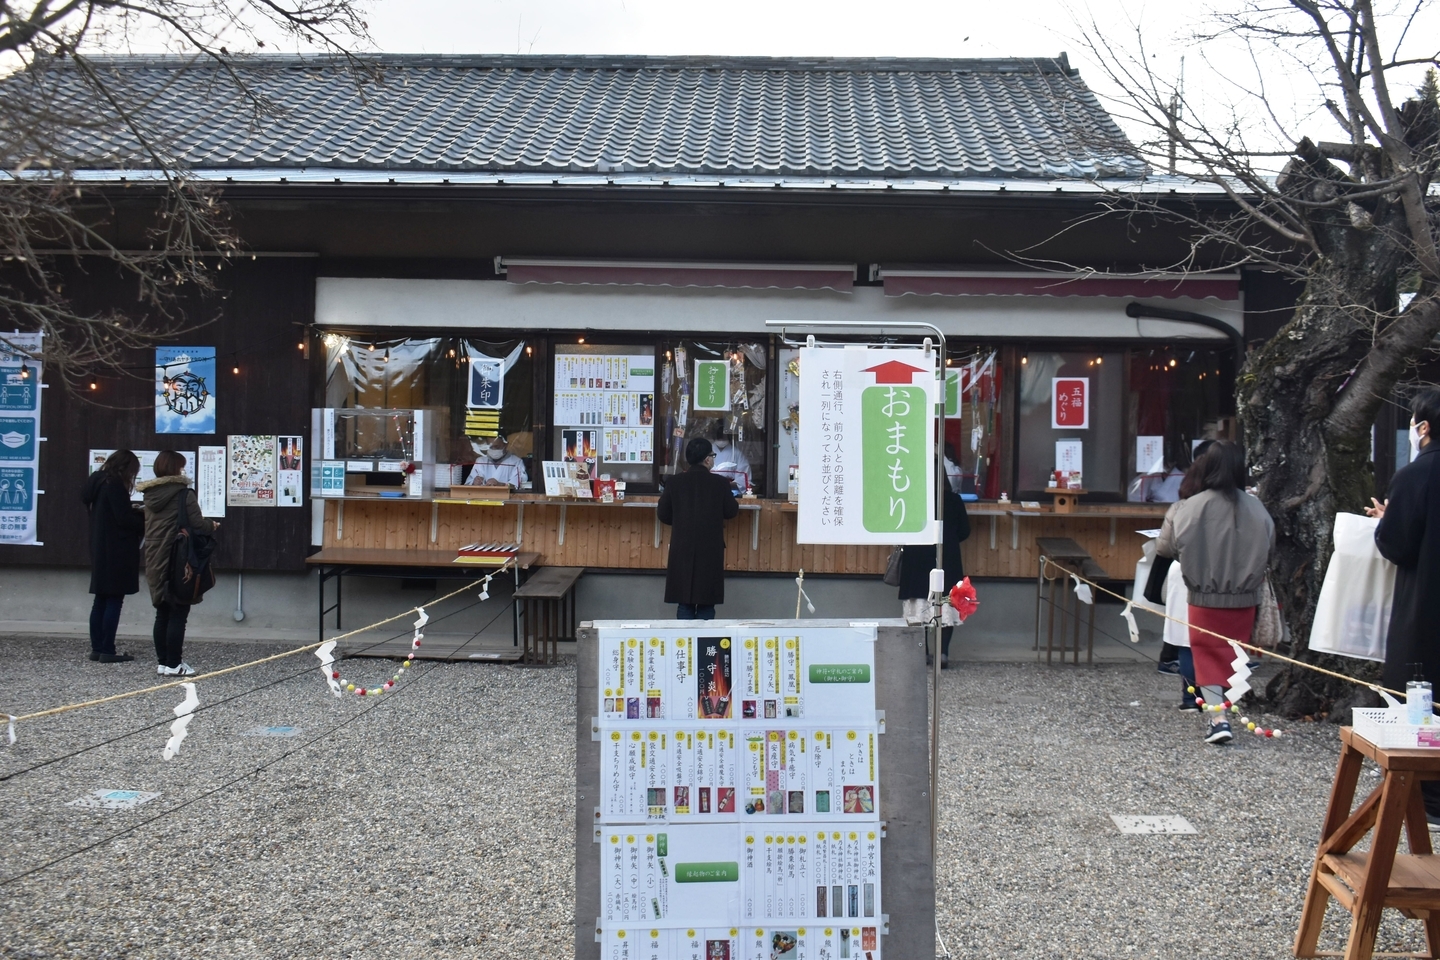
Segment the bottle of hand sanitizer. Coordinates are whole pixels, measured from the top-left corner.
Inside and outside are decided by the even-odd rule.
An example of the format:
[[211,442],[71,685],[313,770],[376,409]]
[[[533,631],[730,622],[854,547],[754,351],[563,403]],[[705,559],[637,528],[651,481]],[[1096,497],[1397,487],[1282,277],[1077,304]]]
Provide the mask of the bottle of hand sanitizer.
[[1423,678],[1423,665],[1416,664],[1415,678],[1406,684],[1406,722],[1412,725],[1428,725],[1432,724],[1433,708],[1433,693],[1431,683]]

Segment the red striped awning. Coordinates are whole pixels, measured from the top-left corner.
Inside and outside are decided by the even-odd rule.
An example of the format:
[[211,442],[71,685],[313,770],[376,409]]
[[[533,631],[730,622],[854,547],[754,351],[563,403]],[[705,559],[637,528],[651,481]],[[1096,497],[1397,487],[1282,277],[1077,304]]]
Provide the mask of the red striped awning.
[[886,296],[921,295],[957,296],[1015,296],[1092,297],[1238,300],[1240,295],[1240,274],[1163,274],[1119,275],[1088,273],[989,272],[914,268],[882,268],[880,272]]
[[857,268],[852,264],[742,263],[704,262],[602,261],[550,259],[499,258],[496,272],[503,272],[508,281],[514,283],[615,285],[643,285],[681,287],[720,287],[766,289],[827,289],[849,293],[853,288]]

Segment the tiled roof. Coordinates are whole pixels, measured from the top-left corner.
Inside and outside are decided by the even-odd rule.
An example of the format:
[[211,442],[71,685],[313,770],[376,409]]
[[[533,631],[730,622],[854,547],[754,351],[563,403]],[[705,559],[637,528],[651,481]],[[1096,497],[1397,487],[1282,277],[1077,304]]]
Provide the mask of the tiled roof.
[[[520,173],[915,178],[1003,178],[1134,177],[1146,172],[1133,147],[1065,59],[941,60],[379,55],[380,80],[362,87],[336,62],[288,57],[253,57],[239,61],[234,72],[271,106],[257,117],[224,68],[167,57],[109,57],[90,61],[145,129],[183,165],[199,170],[273,168]],[[112,170],[155,167],[132,132],[104,119],[71,130],[61,143],[79,168]],[[65,112],[94,117],[94,100],[71,65],[10,78],[3,85],[39,83],[47,100]]]

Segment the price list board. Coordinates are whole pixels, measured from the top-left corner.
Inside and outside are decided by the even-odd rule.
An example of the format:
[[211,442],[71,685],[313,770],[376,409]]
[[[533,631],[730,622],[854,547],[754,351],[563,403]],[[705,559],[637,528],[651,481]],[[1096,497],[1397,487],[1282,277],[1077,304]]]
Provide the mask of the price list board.
[[[928,799],[910,790],[888,797],[889,720],[876,708],[882,632],[891,636],[885,652],[909,656],[912,685],[917,689],[919,726],[909,719],[902,767],[925,763],[923,649],[902,638],[919,634],[896,623],[671,621],[646,624],[601,622],[582,630],[579,699],[584,763],[577,763],[577,810],[591,814],[590,830],[577,840],[577,957],[737,960],[879,960],[891,946],[882,879],[890,826],[903,819],[908,843],[920,835],[912,826],[924,823],[923,886],[933,918],[933,878],[929,873]],[[901,888],[911,897],[917,886],[908,880]],[[914,694],[903,709],[915,713]],[[599,894],[586,903],[585,887]]]

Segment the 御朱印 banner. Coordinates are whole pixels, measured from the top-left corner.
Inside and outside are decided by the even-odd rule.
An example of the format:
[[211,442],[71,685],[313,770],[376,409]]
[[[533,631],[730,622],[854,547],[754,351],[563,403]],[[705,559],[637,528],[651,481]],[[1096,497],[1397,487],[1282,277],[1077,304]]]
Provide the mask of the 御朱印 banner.
[[937,352],[919,350],[852,347],[807,347],[800,350],[800,494],[797,539],[800,543],[883,544],[926,544],[935,542],[935,437]]

